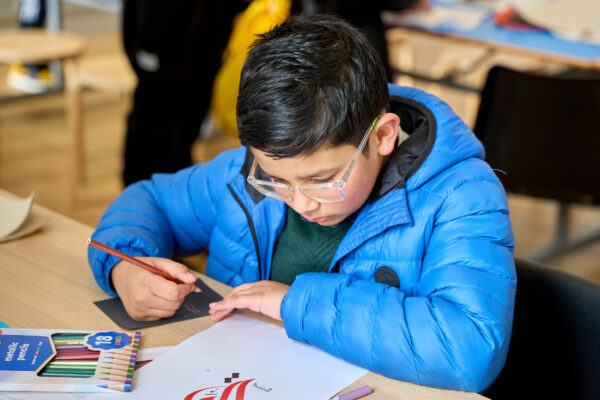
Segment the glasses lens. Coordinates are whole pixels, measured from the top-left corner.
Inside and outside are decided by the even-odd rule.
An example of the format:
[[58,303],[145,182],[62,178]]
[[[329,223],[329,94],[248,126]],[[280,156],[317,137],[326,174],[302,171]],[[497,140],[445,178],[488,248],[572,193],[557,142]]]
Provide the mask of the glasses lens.
[[345,194],[340,189],[334,188],[302,188],[301,190],[303,194],[319,202],[338,202],[344,200]]
[[255,182],[253,185],[258,191],[267,196],[275,198],[281,200],[287,200],[291,199],[292,195],[289,189],[285,188],[257,183]]

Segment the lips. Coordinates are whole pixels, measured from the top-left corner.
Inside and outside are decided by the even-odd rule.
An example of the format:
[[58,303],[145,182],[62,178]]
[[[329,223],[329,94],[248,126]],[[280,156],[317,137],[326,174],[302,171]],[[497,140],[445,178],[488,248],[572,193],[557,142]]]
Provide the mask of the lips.
[[324,216],[326,217],[310,218],[305,218],[309,221],[315,223],[323,223],[329,220],[331,218],[328,216]]

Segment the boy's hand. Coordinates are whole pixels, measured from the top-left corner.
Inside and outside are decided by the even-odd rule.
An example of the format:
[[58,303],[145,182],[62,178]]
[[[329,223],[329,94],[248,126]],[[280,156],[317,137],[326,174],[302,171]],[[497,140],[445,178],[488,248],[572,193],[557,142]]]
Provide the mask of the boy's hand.
[[111,271],[111,278],[115,289],[119,295],[127,312],[133,319],[141,321],[149,321],[172,316],[180,306],[184,298],[195,289],[194,283],[196,279],[188,270],[186,266],[168,259],[148,257],[137,257],[141,260],[157,268],[167,272],[172,276],[186,283],[182,284],[177,284],[127,262],[122,261],[115,265]]
[[247,308],[253,311],[259,312],[278,320],[282,320],[280,313],[281,303],[290,286],[274,281],[259,281],[259,282],[244,284],[234,288],[222,301],[209,304],[210,309],[209,312],[213,321],[219,321],[235,309]]

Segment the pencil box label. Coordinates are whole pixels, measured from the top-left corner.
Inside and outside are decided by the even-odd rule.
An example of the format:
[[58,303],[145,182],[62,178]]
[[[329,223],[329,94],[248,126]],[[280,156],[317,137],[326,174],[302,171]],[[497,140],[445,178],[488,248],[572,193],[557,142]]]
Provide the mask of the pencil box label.
[[0,335],[0,370],[21,371],[35,371],[50,357],[54,354],[52,346],[48,337],[42,336],[3,335]]
[[93,350],[107,350],[120,349],[131,344],[131,337],[124,333],[120,332],[108,331],[103,332],[98,332],[92,335],[86,336],[84,344],[89,348]]

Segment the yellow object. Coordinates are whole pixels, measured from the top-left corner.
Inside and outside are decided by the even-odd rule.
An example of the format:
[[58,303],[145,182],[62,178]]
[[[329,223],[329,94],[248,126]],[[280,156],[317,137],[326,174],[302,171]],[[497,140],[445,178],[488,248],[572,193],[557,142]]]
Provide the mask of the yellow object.
[[7,77],[7,85],[15,89],[28,93],[42,93],[51,90],[56,84],[56,80],[54,75],[47,66],[33,67],[28,67],[20,63],[14,63],[10,65]]
[[283,21],[289,16],[291,7],[291,0],[254,0],[241,15],[234,27],[223,57],[223,64],[215,78],[211,106],[217,125],[227,137],[238,138],[236,119],[236,105],[241,71],[250,46],[258,34],[264,33]]

